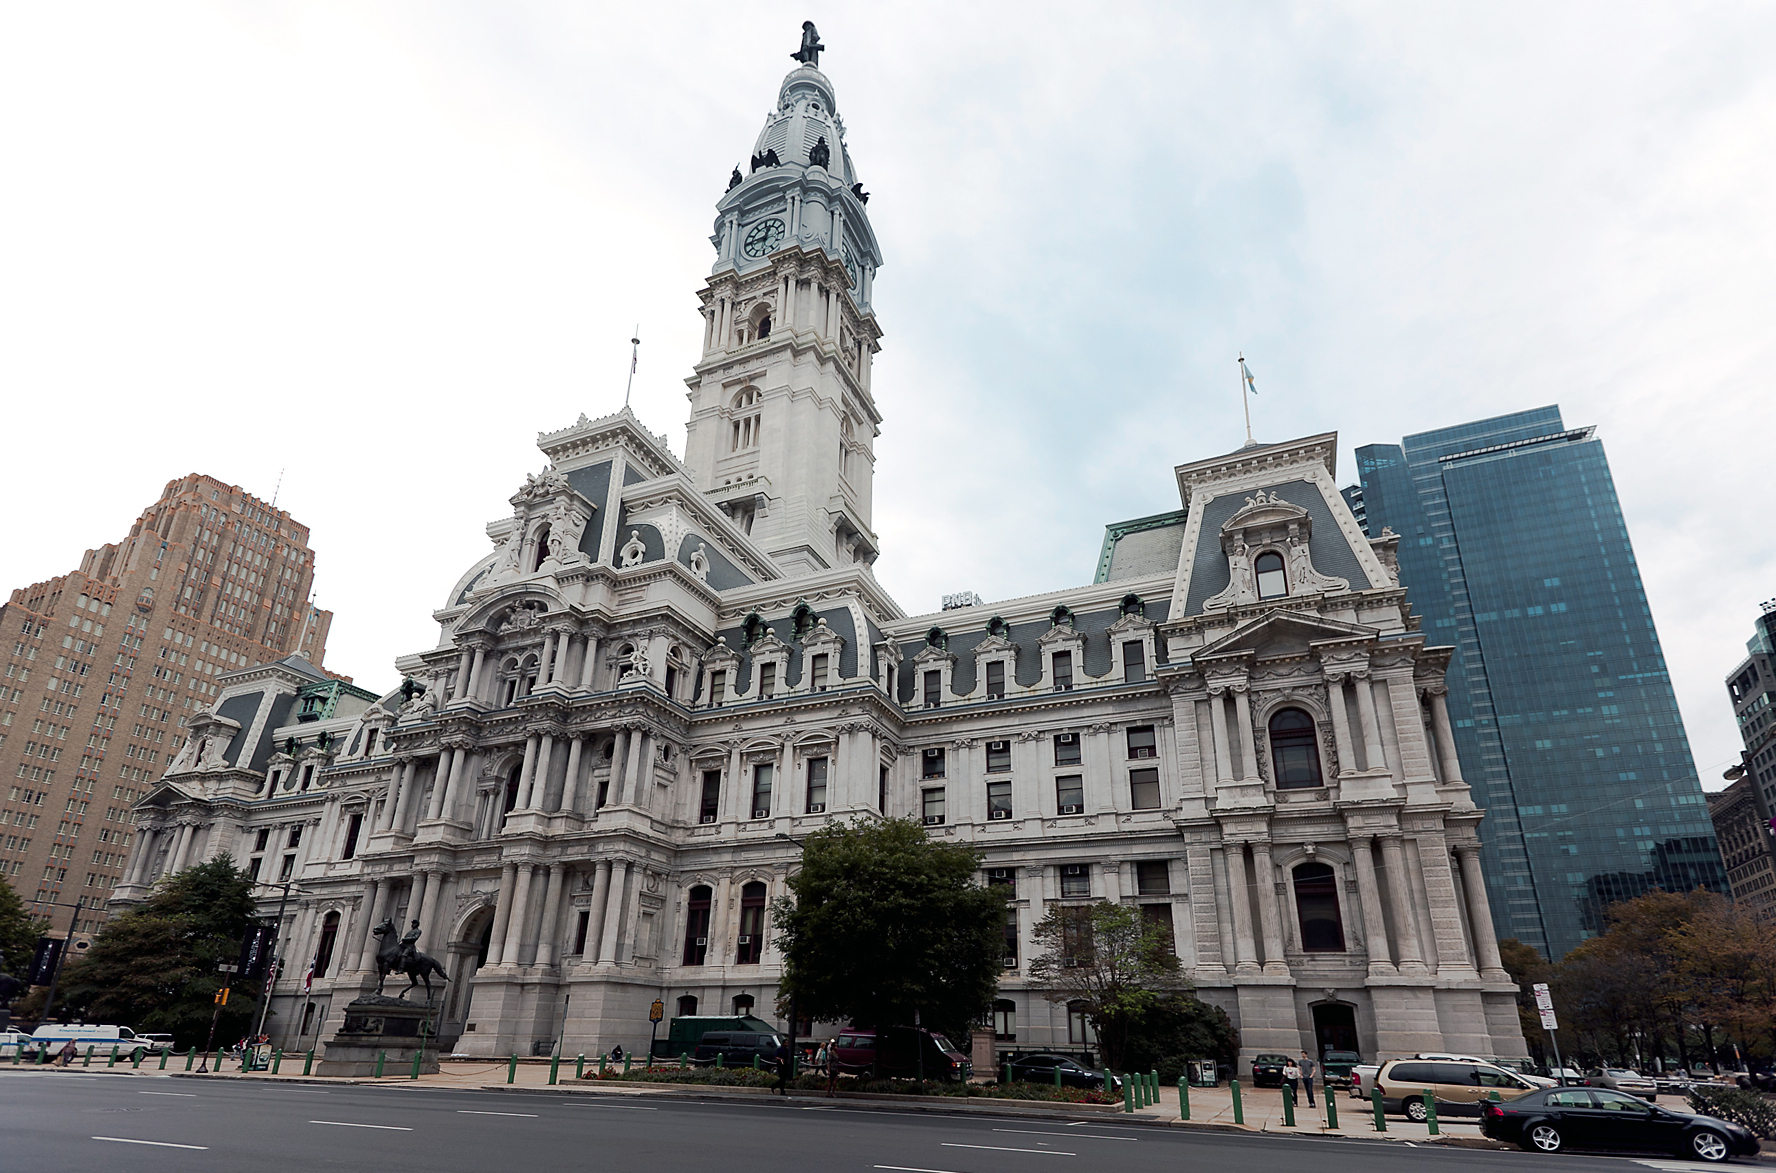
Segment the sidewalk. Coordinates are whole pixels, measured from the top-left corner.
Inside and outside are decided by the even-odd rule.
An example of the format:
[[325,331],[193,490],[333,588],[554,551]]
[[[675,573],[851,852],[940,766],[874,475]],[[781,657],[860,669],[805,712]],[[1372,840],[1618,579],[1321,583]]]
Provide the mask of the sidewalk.
[[[1373,1111],[1368,1102],[1350,1099],[1345,1092],[1335,1089],[1339,1129],[1327,1128],[1324,1096],[1316,1096],[1316,1106],[1310,1108],[1302,1101],[1297,1102],[1294,1128],[1285,1125],[1281,1089],[1241,1087],[1244,1128],[1256,1131],[1370,1138],[1381,1136],[1375,1129]],[[1180,1122],[1178,1088],[1161,1084],[1160,1102],[1138,1111],[1137,1116],[1179,1124],[1234,1126],[1232,1094],[1228,1086],[1189,1089],[1191,1115],[1189,1124]],[[1401,1116],[1387,1116],[1387,1138],[1414,1141],[1430,1141],[1428,1125],[1411,1123]],[[1481,1139],[1478,1119],[1473,1117],[1439,1117],[1440,1136]]]

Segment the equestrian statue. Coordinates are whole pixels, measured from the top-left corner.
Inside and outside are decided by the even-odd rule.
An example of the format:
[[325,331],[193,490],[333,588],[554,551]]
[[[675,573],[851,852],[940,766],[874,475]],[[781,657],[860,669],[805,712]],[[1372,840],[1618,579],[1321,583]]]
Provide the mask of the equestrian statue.
[[413,920],[407,933],[397,938],[398,929],[392,918],[388,918],[371,930],[372,936],[378,939],[379,945],[376,960],[378,976],[377,994],[381,996],[387,977],[392,973],[405,973],[409,978],[409,988],[400,995],[403,1000],[423,979],[427,994],[427,1004],[432,1001],[431,975],[436,973],[442,981],[449,981],[445,969],[436,959],[417,950],[416,943],[420,933],[419,920]]

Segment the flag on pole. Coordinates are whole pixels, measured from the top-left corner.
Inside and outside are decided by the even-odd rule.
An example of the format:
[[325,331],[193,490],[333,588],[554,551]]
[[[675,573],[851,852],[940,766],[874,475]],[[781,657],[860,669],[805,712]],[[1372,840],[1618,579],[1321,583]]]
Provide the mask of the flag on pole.
[[1256,393],[1255,382],[1254,378],[1242,356],[1239,361],[1242,373],[1242,377],[1248,391],[1255,396]]
[[309,965],[305,973],[303,987],[305,993],[311,991],[315,967],[315,960],[311,958]]

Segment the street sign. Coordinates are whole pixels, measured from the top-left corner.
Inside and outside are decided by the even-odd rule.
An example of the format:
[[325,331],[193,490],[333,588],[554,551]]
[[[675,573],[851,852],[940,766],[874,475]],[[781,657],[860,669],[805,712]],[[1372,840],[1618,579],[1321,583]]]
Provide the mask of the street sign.
[[1543,1008],[1539,1011],[1541,1027],[1548,1031],[1553,1031],[1557,1029],[1557,1024],[1556,1015],[1553,1009],[1549,1008]]
[[1537,983],[1532,986],[1532,990],[1537,1007],[1544,1012],[1551,1012],[1553,1008],[1553,1002],[1549,987],[1546,983]]
[[649,1015],[649,1021],[653,1023],[657,1023],[663,1020],[664,1014],[664,1006],[662,1000],[656,998],[650,1006]]

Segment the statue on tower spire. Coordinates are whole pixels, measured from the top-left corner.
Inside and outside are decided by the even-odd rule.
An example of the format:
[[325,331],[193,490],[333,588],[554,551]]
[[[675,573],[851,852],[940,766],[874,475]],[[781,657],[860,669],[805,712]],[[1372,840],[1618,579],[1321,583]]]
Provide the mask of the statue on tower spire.
[[792,58],[801,62],[811,68],[818,68],[818,54],[826,48],[819,40],[819,36],[813,21],[803,21],[802,26],[802,35],[800,47],[796,52],[791,54]]

